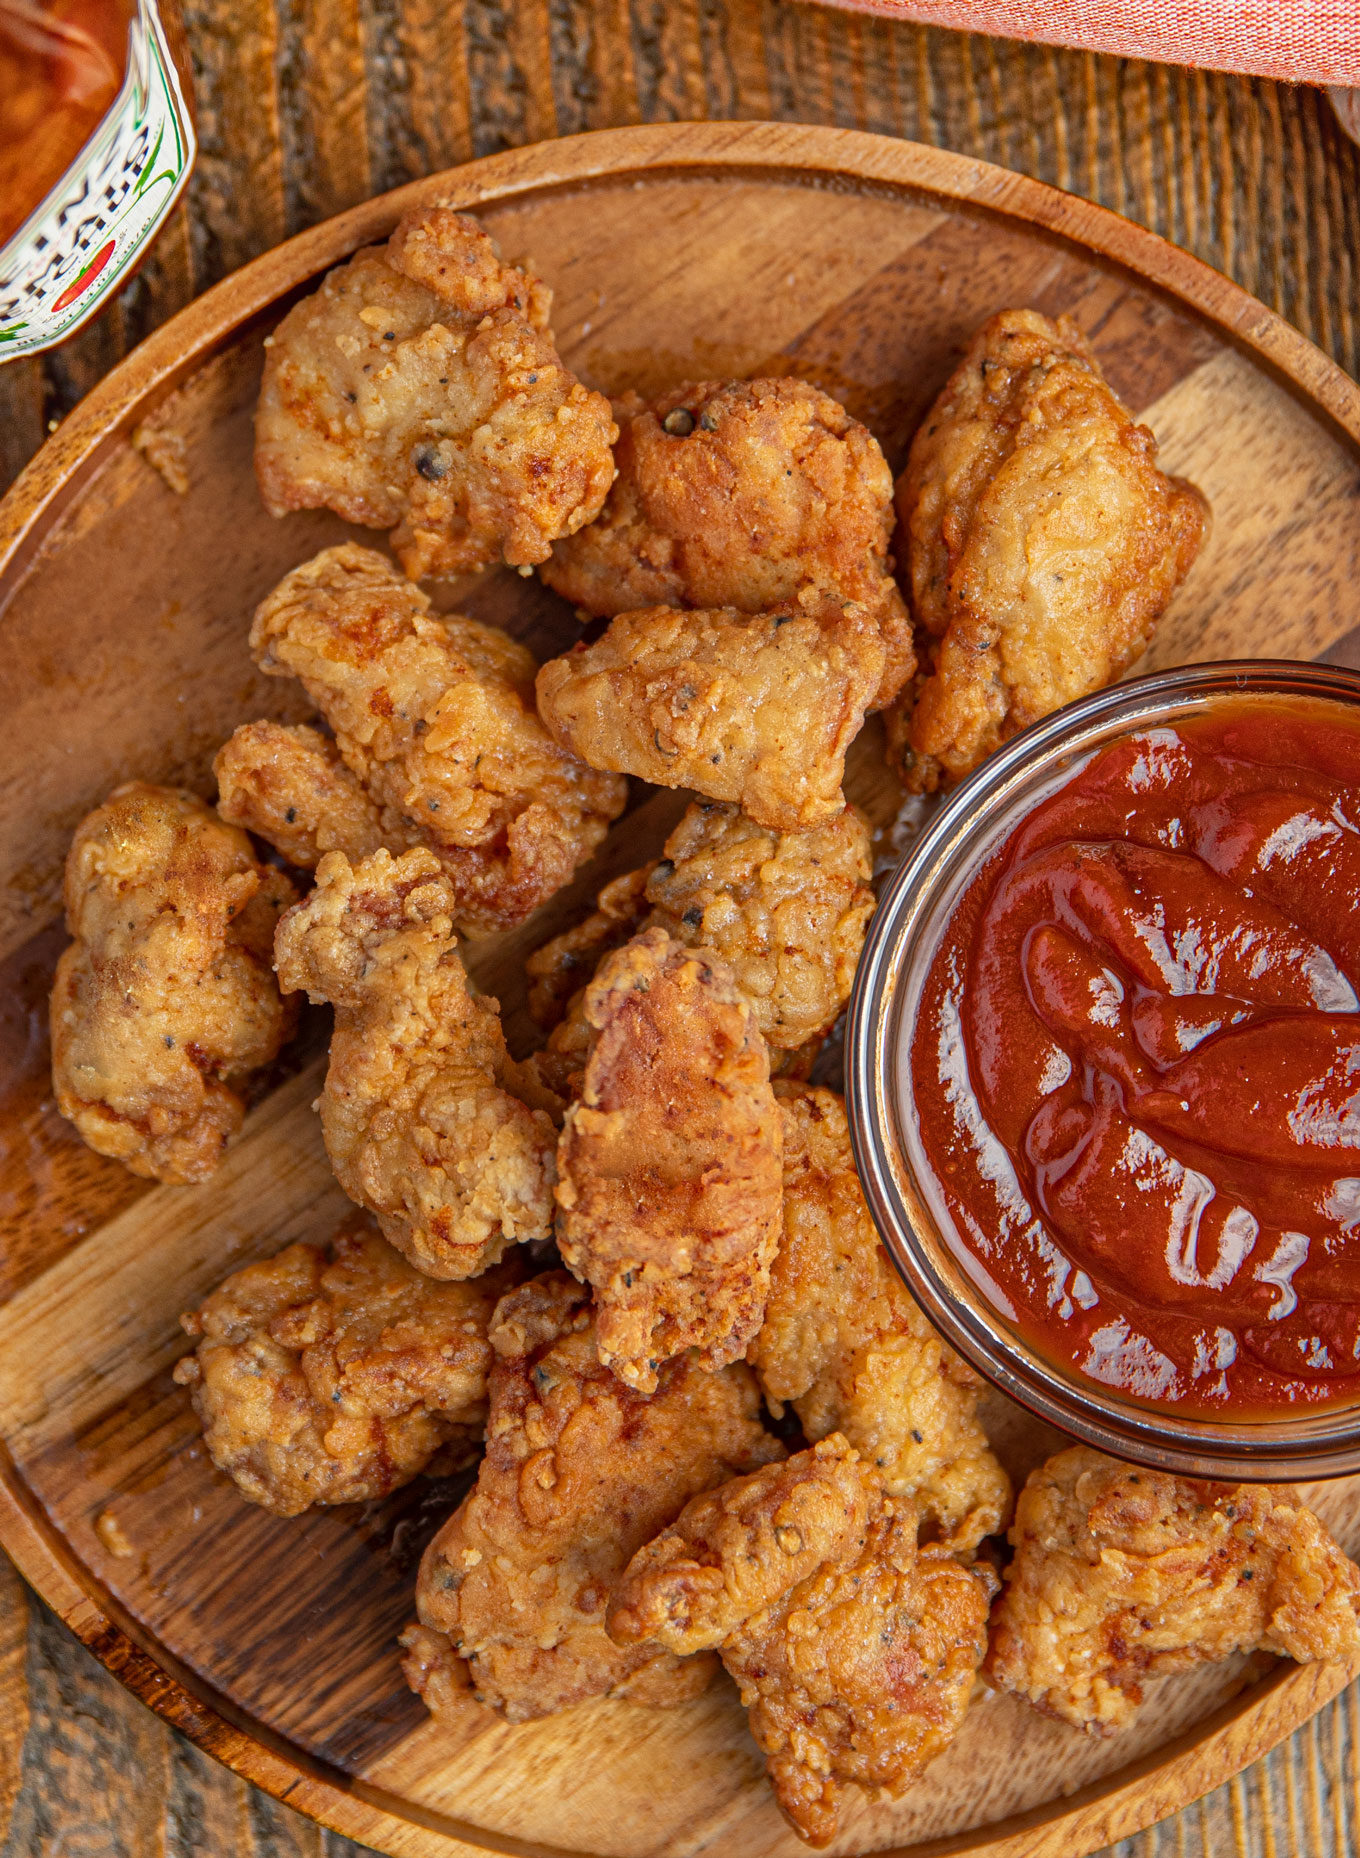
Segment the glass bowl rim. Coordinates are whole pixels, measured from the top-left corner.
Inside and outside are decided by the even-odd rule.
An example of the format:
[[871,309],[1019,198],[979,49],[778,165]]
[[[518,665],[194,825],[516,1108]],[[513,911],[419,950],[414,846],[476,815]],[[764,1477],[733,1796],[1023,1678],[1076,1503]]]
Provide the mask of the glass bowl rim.
[[936,1232],[938,1252],[949,1253],[917,1183],[917,1173],[892,1132],[893,1070],[897,1028],[914,1003],[898,1001],[900,978],[927,909],[966,852],[973,868],[1018,821],[998,818],[1019,785],[1062,756],[1075,756],[1220,696],[1311,697],[1360,709],[1360,672],[1343,667],[1260,658],[1211,662],[1145,674],[1088,695],[1031,725],[996,751],[950,793],[888,880],[869,927],[848,1009],[845,1044],[846,1109],[857,1168],[869,1211],[899,1274],[934,1326],[985,1379],[1035,1415],[1084,1443],[1135,1463],[1197,1477],[1252,1481],[1336,1477],[1360,1470],[1360,1402],[1269,1420],[1196,1420],[1095,1386],[1012,1334],[962,1267],[945,1273],[917,1223]]

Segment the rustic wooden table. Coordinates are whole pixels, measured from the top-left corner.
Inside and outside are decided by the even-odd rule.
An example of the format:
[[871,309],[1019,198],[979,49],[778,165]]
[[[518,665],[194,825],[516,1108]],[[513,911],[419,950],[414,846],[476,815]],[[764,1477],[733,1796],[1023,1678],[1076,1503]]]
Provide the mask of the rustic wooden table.
[[[79,397],[151,329],[225,273],[304,226],[402,181],[493,150],[586,129],[657,119],[767,117],[838,124],[934,143],[1009,166],[1116,208],[1208,260],[1286,316],[1354,375],[1360,372],[1360,151],[1343,137],[1320,93],[1218,75],[1142,65],[847,16],[783,0],[185,0],[203,151],[188,195],[141,273],[98,320],[54,355],[0,367],[0,490]],[[125,1694],[0,1561],[0,1858],[242,1858],[358,1852],[220,1769]],[[1360,1849],[1360,1701],[1354,1686],[1269,1758],[1173,1819],[1115,1848],[1121,1858],[1349,1858]]]

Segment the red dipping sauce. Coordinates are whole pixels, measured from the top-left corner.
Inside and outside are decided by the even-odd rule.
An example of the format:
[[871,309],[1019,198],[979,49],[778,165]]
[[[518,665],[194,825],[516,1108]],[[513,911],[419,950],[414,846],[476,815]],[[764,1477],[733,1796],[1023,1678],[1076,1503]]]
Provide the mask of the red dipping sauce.
[[1040,1352],[1092,1382],[1188,1416],[1262,1418],[1360,1399],[1360,727],[1339,704],[1252,696],[1131,736],[1102,751],[1032,811],[965,888],[930,967],[912,1032],[911,1069],[919,1137],[947,1211],[946,1232],[972,1279]]

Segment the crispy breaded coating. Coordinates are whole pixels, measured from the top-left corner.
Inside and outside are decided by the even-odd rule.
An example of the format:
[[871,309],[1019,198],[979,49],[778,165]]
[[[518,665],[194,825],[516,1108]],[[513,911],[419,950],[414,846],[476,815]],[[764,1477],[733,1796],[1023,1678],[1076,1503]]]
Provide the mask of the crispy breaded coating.
[[778,832],[758,825],[733,805],[693,804],[665,843],[663,857],[647,881],[648,921],[687,945],[709,947],[727,961],[771,1051],[790,1052],[829,1030],[848,1000],[873,903],[869,831],[863,817],[849,805],[825,824],[800,832]]
[[1015,1550],[995,1617],[986,1673],[993,1684],[1026,1699],[1042,1712],[1105,1736],[1126,1725],[1141,1702],[1144,1679],[1258,1647],[1303,1661],[1349,1659],[1360,1655],[1360,1573],[1310,1511],[1296,1504],[1289,1489],[1202,1483],[1125,1465],[1084,1446],[1060,1452],[1032,1474],[1020,1494],[1010,1538]]
[[360,1214],[343,1226],[325,1250],[302,1242],[230,1275],[199,1309],[180,1318],[198,1348],[175,1366],[174,1379],[190,1389],[212,1461],[233,1478],[244,1497],[280,1515],[296,1516],[311,1506],[378,1499],[416,1476],[438,1455],[457,1448],[462,1456],[483,1431],[491,1353],[486,1331],[497,1301],[517,1280],[511,1264],[462,1284],[438,1283],[411,1268]]
[[875,1480],[843,1437],[832,1435],[809,1450],[731,1481],[689,1501],[673,1524],[634,1553],[610,1600],[607,1622],[609,1633],[620,1645],[652,1640],[681,1655],[717,1649],[753,1615],[770,1606],[828,1560],[843,1560],[861,1548],[870,1513],[879,1506]]
[[718,1369],[740,1357],[760,1326],[780,1224],[782,1125],[768,1075],[768,1057],[752,1014],[725,964],[707,951],[685,949],[659,929],[650,929],[605,960],[585,996],[584,1015],[593,1032],[580,1099],[568,1110],[558,1149],[557,1237],[565,1264],[596,1291],[600,1360],[642,1393],[654,1389],[660,1364],[693,1347],[703,1368]]
[[896,498],[907,549],[913,615],[930,645],[925,681],[889,720],[889,743],[910,787],[920,792],[964,775],[1002,742],[1036,719],[1114,680],[1137,658],[1195,558],[1206,528],[1207,504],[1196,488],[1157,469],[1154,435],[1136,423],[1107,385],[1086,339],[1065,316],[1055,323],[1030,309],[996,314],[980,328],[914,440]]
[[634,395],[617,404],[616,480],[596,521],[555,545],[541,572],[547,583],[590,615],[609,617],[643,607],[733,608],[752,614],[793,603],[813,612],[824,603],[860,602],[874,615],[886,649],[886,666],[872,708],[890,703],[916,666],[910,620],[892,574],[893,485],[888,465],[876,440],[834,400],[806,381],[780,377],[698,383],[671,390],[651,407]]
[[261,721],[240,726],[217,753],[213,765],[219,791],[217,809],[222,818],[264,839],[294,865],[311,870],[328,851],[341,851],[354,863],[385,847],[381,812],[345,764],[335,743],[313,727]]
[[559,1124],[570,1104],[580,1098],[592,1031],[585,1012],[586,987],[604,957],[630,940],[642,925],[647,913],[645,887],[651,865],[615,878],[600,891],[595,910],[526,959],[525,969],[530,981],[527,1003],[531,1016],[551,1029],[543,1047],[526,1058],[521,1068],[552,1099]]
[[748,1711],[751,1733],[763,1751],[779,1808],[806,1843],[823,1847],[835,1837],[841,1799],[847,1783],[898,1798],[949,1745],[963,1723],[986,1644],[987,1616],[996,1578],[986,1565],[965,1567],[941,1545],[919,1545],[917,1512],[908,1500],[884,1499],[855,1558],[827,1562],[766,1613],[758,1614],[725,1643],[721,1655]]
[[553,1028],[563,1020],[574,997],[583,991],[604,957],[633,937],[647,914],[646,884],[655,866],[648,865],[612,880],[599,891],[595,909],[566,931],[548,941],[526,959],[524,972],[530,981],[526,1003],[531,1016],[541,1027]]
[[326,1148],[338,1180],[350,1198],[376,1214],[384,1234],[419,1270],[440,1279],[471,1278],[494,1264],[511,1244],[550,1236],[556,1133],[548,1116],[519,1099],[495,1001],[471,994],[453,933],[453,892],[432,853],[417,848],[395,859],[384,850],[353,868],[341,853],[330,853],[318,867],[316,889],[278,925],[276,956],[280,985],[335,1005],[335,1023],[320,1110]]
[[860,1189],[843,1102],[829,1090],[779,1085],[784,1127],[783,1233],[761,1331],[747,1354],[769,1399],[793,1404],[809,1440],[840,1432],[874,1465],[890,1495],[914,1497],[930,1530],[955,1550],[972,1551],[984,1535],[999,1531],[1010,1509],[1010,1482],[990,1449],[976,1413],[981,1381],[934,1330],[896,1273],[879,1239]]
[[846,1784],[899,1796],[952,1740],[964,1718],[986,1642],[986,1620],[996,1579],[986,1567],[965,1567],[941,1545],[919,1546],[917,1511],[909,1500],[891,1499],[842,1438],[833,1436],[787,1462],[691,1500],[669,1531],[637,1553],[614,1591],[609,1626],[625,1642],[646,1629],[671,1649],[715,1645],[739,1689],[782,1811],[805,1842],[821,1847],[834,1839]]
[[[471,933],[514,926],[561,886],[598,846],[627,801],[626,781],[586,767],[552,741],[533,709],[533,656],[499,629],[457,615],[435,616],[426,597],[373,551],[346,543],[324,551],[286,576],[256,611],[250,639],[258,664],[270,675],[298,677],[334,732],[338,754],[377,812],[382,845],[400,851],[424,843],[437,853],[456,897],[455,919]],[[354,808],[352,786],[338,795],[343,821],[312,825],[313,838],[349,831]],[[318,776],[311,762],[301,770],[297,810],[314,813]],[[256,809],[257,830],[266,831],[268,819]]]
[[570,1105],[580,1099],[584,1084],[584,1071],[593,1032],[585,1013],[586,992],[583,988],[572,999],[564,1016],[552,1030],[544,1046],[523,1061],[520,1068],[546,1096],[545,1105],[549,1099],[559,1128]]
[[[518,1067],[521,1076],[527,1076],[542,1094],[543,1107],[548,1108],[560,1125],[570,1104],[580,1099],[584,1084],[584,1070],[593,1032],[585,1012],[586,988],[573,995],[561,1020],[553,1028],[544,1046],[524,1060]],[[815,1038],[790,1051],[769,1051],[771,1080],[806,1076],[824,1045],[822,1038]]]
[[275,924],[297,893],[284,874],[258,863],[248,837],[189,792],[133,781],[119,787],[77,826],[65,866],[65,917],[74,941],[58,961],[50,1007],[53,1081],[58,1108],[94,1151],[121,1161],[132,1173],[170,1183],[200,1182],[212,1173],[244,1116],[243,1094],[251,1074],[271,1063],[296,1024],[296,1005],[282,999],[271,968]]
[[405,1634],[407,1679],[436,1713],[469,1683],[479,1699],[517,1723],[605,1694],[663,1707],[687,1701],[708,1683],[712,1660],[682,1660],[653,1642],[617,1647],[605,1631],[606,1610],[614,1582],[635,1550],[672,1520],[691,1496],[782,1453],[761,1425],[755,1382],[740,1364],[706,1375],[689,1359],[666,1364],[650,1396],[625,1386],[598,1362],[589,1292],[561,1272],[533,1279],[503,1300],[493,1322],[487,1451],[474,1489],[425,1551],[417,1587],[418,1625]]
[[255,466],[261,492],[271,514],[326,506],[352,523],[391,530],[394,550],[411,578],[467,572],[501,560],[517,566],[545,560],[553,542],[590,521],[600,510],[613,477],[612,444],[618,433],[606,399],[584,387],[560,360],[548,324],[552,293],[539,280],[500,260],[498,248],[474,218],[439,206],[410,210],[384,246],[365,248],[289,311],[269,340],[256,418]]
[[845,807],[841,789],[846,750],[860,728],[882,673],[883,648],[871,613],[852,605],[833,619],[789,608],[752,616],[729,609],[702,611],[650,608],[617,616],[600,638],[542,666],[537,679],[538,712],[557,741],[592,767],[630,773],[668,787],[690,787],[712,799],[737,803],[758,823],[785,832],[825,824]]
[[734,806],[709,802],[692,804],[666,841],[660,861],[615,880],[601,891],[595,911],[527,958],[530,1011],[540,1024],[557,1027],[572,1017],[573,1001],[603,957],[643,927],[660,927],[684,945],[709,947],[727,961],[773,1055],[791,1053],[828,1031],[848,999],[873,903],[869,828],[851,806],[826,825],[799,833],[780,833],[758,826]]

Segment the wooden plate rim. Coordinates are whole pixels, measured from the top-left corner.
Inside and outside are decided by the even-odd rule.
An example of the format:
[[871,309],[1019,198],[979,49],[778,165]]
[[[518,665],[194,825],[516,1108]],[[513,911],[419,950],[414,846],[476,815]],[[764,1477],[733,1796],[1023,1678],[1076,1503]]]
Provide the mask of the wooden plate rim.
[[865,132],[778,122],[684,122],[588,132],[481,158],[378,195],[290,239],[222,280],[146,339],[82,400],[21,474],[0,504],[0,612],[25,544],[40,517],[84,482],[102,442],[126,430],[254,316],[263,314],[284,294],[386,232],[407,207],[452,190],[462,205],[473,206],[635,171],[748,168],[844,178],[931,194],[1033,224],[1120,265],[1187,304],[1289,383],[1360,443],[1360,385],[1289,323],[1217,270],[1145,228],[1105,208],[1004,168],[945,150]]
[[[1025,221],[1121,265],[1206,318],[1360,443],[1360,386],[1281,317],[1212,267],[1114,212],[1000,167],[940,149],[858,131],[770,121],[646,125],[577,135],[485,157],[379,195],[287,241],[223,280],[151,335],[84,398],[0,501],[0,614],[49,526],[92,473],[106,444],[128,430],[226,341],[285,294],[387,231],[413,203],[452,192],[460,205],[473,206],[634,172],[751,170],[834,177],[920,192]],[[327,1774],[293,1749],[286,1755],[231,1719],[225,1700],[204,1701],[209,1684],[169,1669],[165,1648],[151,1649],[32,1502],[7,1454],[0,1448],[0,1542],[33,1588],[131,1693],[240,1776],[335,1831],[405,1858],[437,1847],[441,1858],[472,1858],[491,1849],[518,1858],[555,1858],[548,1848],[464,1825],[363,1784]],[[1355,1666],[1284,1667],[1178,1738],[1068,1798],[1059,1798],[986,1828],[883,1852],[875,1858],[1046,1858],[1078,1858],[1167,1816],[1259,1758],[1339,1693],[1357,1673]]]

